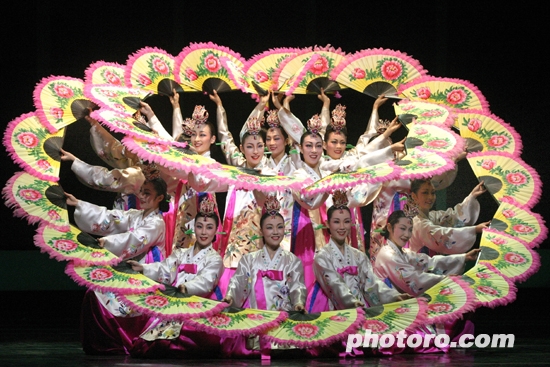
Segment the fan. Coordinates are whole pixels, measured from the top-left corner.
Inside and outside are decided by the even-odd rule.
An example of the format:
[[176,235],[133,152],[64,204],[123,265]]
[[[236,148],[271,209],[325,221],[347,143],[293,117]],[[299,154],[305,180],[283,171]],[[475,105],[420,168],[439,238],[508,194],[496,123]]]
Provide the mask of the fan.
[[91,64],[85,71],[85,77],[84,79],[85,85],[92,85],[90,84],[100,85],[107,84],[119,86],[125,86],[124,74],[125,72],[125,66],[117,63],[99,61]]
[[349,56],[330,73],[330,78],[347,87],[376,98],[381,94],[387,94],[388,97],[398,97],[397,88],[401,85],[415,79],[419,78],[427,73],[418,61],[403,53],[396,51],[385,49],[364,49],[356,52]]
[[420,123],[416,121],[407,125],[409,131],[407,135],[407,140],[412,141],[422,142],[422,145],[418,145],[423,150],[435,152],[445,155],[452,158],[464,151],[465,145],[465,140],[460,136],[444,126],[428,123]]
[[365,183],[369,183],[373,184],[385,181],[389,181],[395,179],[400,176],[401,168],[389,161],[382,163],[362,168],[352,172],[344,173],[336,172],[324,177],[310,185],[302,189],[302,193],[307,194],[315,194],[323,192],[332,192],[336,190],[343,190]]
[[513,236],[523,241],[528,244],[530,248],[538,247],[540,243],[546,239],[548,234],[548,229],[545,225],[544,219],[538,214],[531,211],[527,208],[518,203],[511,203],[503,201],[498,208],[491,221],[490,228]]
[[409,180],[424,178],[429,178],[433,176],[438,175],[454,168],[455,164],[452,160],[439,153],[428,151],[421,148],[410,147],[415,144],[415,139],[407,139],[405,143],[407,150],[407,156],[395,161],[395,164],[403,170],[399,173],[400,179]]
[[175,88],[177,93],[184,92],[183,86],[176,82],[176,77],[174,72],[175,58],[165,51],[158,48],[146,47],[139,50],[130,56],[126,62],[125,75],[125,84],[130,87],[142,89],[157,94],[168,96],[173,94]]
[[196,318],[186,321],[186,324],[191,326],[198,330],[224,337],[246,336],[246,337],[265,333],[268,330],[276,327],[289,316],[286,312],[263,310],[248,308],[244,308],[228,307],[222,311],[208,317]]
[[483,181],[486,188],[497,201],[515,201],[531,209],[540,199],[542,188],[542,183],[537,172],[519,158],[503,152],[479,152],[467,154],[467,159],[474,173],[479,181]]
[[257,170],[229,165],[221,164],[216,167],[209,168],[202,173],[207,178],[230,186],[234,186],[236,190],[256,190],[267,193],[275,191],[281,191],[286,189],[299,190],[303,187],[311,183],[311,179],[292,176],[266,175],[262,174]]
[[238,66],[232,61],[226,57],[220,57],[220,61],[222,65],[228,72],[228,76],[232,81],[236,85],[237,85],[242,92],[252,94],[266,95],[268,92],[260,88],[258,84],[252,81],[249,76],[245,74],[242,68]]
[[61,232],[44,224],[38,228],[37,233],[34,237],[34,242],[36,246],[40,248],[42,252],[48,253],[50,257],[60,261],[72,260],[76,266],[105,265],[114,265],[119,263],[121,259],[109,251],[100,247],[97,240],[89,234],[81,231],[76,227],[71,225],[69,231],[65,232]]
[[152,292],[158,289],[164,289],[165,286],[150,279],[144,275],[132,269],[131,265],[124,261],[112,266],[104,265],[77,266],[74,262],[70,261],[65,268],[65,273],[71,277],[75,282],[81,286],[86,286],[94,291],[107,292],[113,292],[119,295],[136,294],[143,294],[147,292]]
[[212,93],[214,89],[219,93],[239,89],[239,86],[234,83],[229,77],[228,71],[223,66],[220,60],[221,57],[225,57],[241,69],[244,64],[244,59],[237,53],[226,47],[220,46],[209,42],[207,43],[192,43],[181,51],[175,60],[175,67],[174,71],[177,82],[192,89]]
[[227,307],[227,303],[217,301],[192,295],[181,293],[176,287],[169,285],[162,285],[163,288],[152,291],[132,294],[124,294],[121,298],[129,304],[129,306],[145,314],[167,320],[183,321],[193,318],[206,318],[217,314]]
[[84,94],[100,107],[113,110],[131,117],[141,106],[140,103],[152,94],[151,93],[141,89],[131,88],[121,86],[109,85],[86,85],[84,89]]
[[522,282],[529,278],[532,274],[536,273],[540,267],[540,257],[537,252],[529,248],[528,244],[512,236],[489,229],[484,229],[482,235],[480,244],[481,252],[476,263],[493,267],[501,274],[513,281],[518,281]]
[[60,168],[60,149],[63,145],[65,129],[63,128],[52,134],[40,122],[35,113],[27,113],[10,122],[7,126],[3,139],[3,143],[10,157],[24,170],[34,176],[47,181],[58,181]]
[[283,346],[294,346],[300,348],[323,347],[344,340],[351,333],[355,333],[363,322],[365,318],[363,309],[359,308],[355,309],[349,309],[307,314],[297,311],[289,311],[289,317],[285,320],[277,327],[270,330],[262,337],[265,341],[277,344]]
[[521,137],[512,126],[493,114],[466,111],[457,114],[456,125],[458,126],[461,136],[466,139],[469,152],[492,151],[501,152],[505,152],[517,157],[521,156],[522,144]]
[[486,266],[481,264],[478,264],[470,269],[462,276],[462,280],[468,283],[475,293],[478,304],[487,307],[493,308],[497,306],[502,306],[512,302],[516,299],[517,288],[512,281],[500,275]]
[[[250,79],[252,83],[256,85],[260,90],[267,91],[277,89],[274,77],[276,71],[285,60],[294,56],[303,51],[296,48],[274,48],[255,55],[245,62],[243,69],[245,73]],[[258,94],[262,94],[259,91]]]
[[401,331],[412,331],[417,327],[425,324],[426,310],[426,302],[421,298],[413,298],[406,300],[365,308],[365,316],[366,320],[362,323],[357,333],[364,334],[368,329],[373,334],[395,334]]
[[15,208],[13,216],[26,218],[30,225],[37,222],[44,222],[61,231],[68,231],[70,227],[64,191],[56,182],[42,180],[25,172],[17,172],[8,180],[2,192],[6,205],[11,208]]
[[450,107],[453,111],[468,110],[478,110],[481,112],[488,112],[489,104],[477,87],[467,81],[451,78],[445,78],[429,76],[425,76],[407,83],[399,87],[398,92],[402,95],[411,100],[417,100],[441,104]]
[[43,78],[33,91],[33,98],[36,111],[36,115],[40,121],[52,134],[89,114],[89,110],[97,107],[94,103],[84,96],[83,92],[84,86],[83,80],[71,77],[57,76],[50,76],[52,77]]
[[187,179],[187,175],[191,172],[198,174],[211,169],[220,165],[219,163],[212,159],[195,153],[188,149],[169,145],[161,143],[156,143],[145,140],[135,138],[130,136],[127,136],[122,139],[122,143],[132,152],[145,161],[154,162],[167,168],[172,170],[171,173],[181,179]]
[[187,143],[174,141],[175,140],[168,140],[160,136],[148,126],[138,121],[134,118],[109,109],[102,108],[95,111],[90,116],[108,127],[112,131],[137,138],[138,139],[144,140],[160,144],[178,146],[183,148],[187,147]]
[[398,103],[393,105],[394,109],[396,115],[407,114],[411,114],[416,116],[416,122],[421,123],[426,122],[450,128],[454,125],[455,121],[454,117],[449,108],[443,105],[427,102],[403,100]]
[[426,321],[429,323],[443,323],[461,318],[463,314],[474,310],[476,300],[474,292],[470,287],[468,283],[464,281],[457,276],[451,276],[445,278],[435,285],[419,296],[428,300],[427,311],[427,317]]

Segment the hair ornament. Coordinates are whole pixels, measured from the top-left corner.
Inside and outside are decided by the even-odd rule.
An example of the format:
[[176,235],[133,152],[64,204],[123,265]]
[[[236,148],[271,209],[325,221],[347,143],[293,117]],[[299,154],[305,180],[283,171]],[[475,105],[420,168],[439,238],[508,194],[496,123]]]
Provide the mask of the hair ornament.
[[199,211],[202,215],[207,216],[212,216],[215,214],[215,210],[216,204],[214,200],[207,196],[205,198],[201,200],[199,207]]
[[145,177],[146,181],[151,181],[160,178],[160,170],[157,164],[155,163],[148,163],[150,164],[145,164],[141,165],[141,169]]
[[182,126],[183,134],[189,137],[193,136],[196,123],[195,120],[194,120],[190,118],[187,118],[183,121]]
[[261,120],[260,120],[256,117],[251,117],[247,120],[246,125],[246,131],[251,135],[258,135],[261,129]]
[[267,111],[267,117],[266,121],[268,126],[271,128],[275,128],[280,127],[280,121],[278,117],[278,111],[274,109]]
[[322,122],[320,117],[318,114],[314,114],[307,122],[307,128],[311,133],[315,134],[319,134],[321,130],[322,126]]
[[386,119],[379,119],[378,123],[377,132],[379,134],[383,134],[388,128],[391,123],[391,121]]
[[412,217],[413,218],[419,214],[419,210],[418,206],[414,201],[410,195],[409,195],[405,197],[401,200],[406,200],[406,202],[403,207],[403,211],[406,217],[410,218],[412,221]]
[[279,212],[280,208],[281,208],[280,203],[276,195],[271,194],[267,196],[264,205],[264,210],[272,216],[276,216]]
[[347,207],[349,201],[346,192],[343,190],[335,190],[332,195],[333,202],[333,206],[336,208],[341,209],[345,207]]
[[209,115],[207,111],[204,106],[200,105],[196,105],[192,115],[192,119],[194,120],[196,126],[207,122]]

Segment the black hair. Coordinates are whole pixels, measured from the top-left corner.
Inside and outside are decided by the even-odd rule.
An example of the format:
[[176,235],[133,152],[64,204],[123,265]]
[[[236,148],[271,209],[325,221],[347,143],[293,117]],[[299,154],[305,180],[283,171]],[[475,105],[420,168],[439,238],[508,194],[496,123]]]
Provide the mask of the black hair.
[[431,179],[416,179],[411,181],[411,193],[417,193],[421,186],[425,183],[429,183],[433,185],[431,181]]
[[167,192],[167,185],[164,179],[158,177],[153,179],[145,181],[152,184],[154,190],[158,196],[163,196],[163,200],[159,204],[159,210],[163,212],[168,212],[170,207],[169,204],[171,197]]
[[346,138],[346,142],[347,141],[348,134],[347,129],[344,125],[341,129],[334,129],[332,125],[329,124],[326,130],[324,137],[324,141],[327,142],[329,141],[329,137],[331,133],[341,133]]
[[252,134],[248,132],[248,131],[244,133],[241,139],[241,145],[243,145],[247,137],[255,135],[259,136],[263,141],[265,145],[266,141],[266,130],[263,128],[262,127],[258,133],[259,134]]
[[[260,229],[262,228],[264,221],[269,217],[273,215],[269,212],[265,212],[261,217],[260,222]],[[284,222],[284,218],[279,212],[275,212],[277,213],[273,216],[281,217],[279,218],[283,219],[283,224]]]
[[396,210],[391,213],[387,219],[387,221],[386,225],[384,229],[381,233],[382,236],[387,239],[389,238],[389,234],[388,225],[392,225],[392,228],[396,225],[401,218],[406,218],[412,220],[411,218],[406,216],[404,211],[402,210]]
[[[219,219],[217,215],[207,215],[200,212],[197,212],[196,216],[195,217],[195,222],[200,218],[212,218],[215,220],[216,228],[219,226]],[[215,237],[214,240],[215,242]]]
[[327,211],[327,221],[331,221],[330,220],[334,212],[335,211],[339,209],[343,209],[347,210],[350,214],[351,216],[351,211],[348,206],[337,207],[333,205]]

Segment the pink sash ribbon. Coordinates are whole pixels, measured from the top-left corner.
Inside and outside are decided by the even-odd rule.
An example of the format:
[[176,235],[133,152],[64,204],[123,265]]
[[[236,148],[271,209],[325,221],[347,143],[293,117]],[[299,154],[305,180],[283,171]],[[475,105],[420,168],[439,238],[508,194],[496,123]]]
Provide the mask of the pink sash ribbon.
[[[190,274],[196,274],[197,272],[197,265],[195,264],[180,264],[177,269],[177,273],[184,272]],[[176,278],[173,283],[174,287],[177,281],[177,275]]]
[[345,267],[337,269],[337,272],[342,276],[346,273],[347,273],[351,275],[358,275],[358,273],[357,266],[345,266]]
[[257,305],[257,309],[263,309],[263,310],[267,309],[265,294],[263,281],[263,277],[267,277],[272,280],[283,280],[283,272],[276,270],[268,270],[266,271],[262,270],[258,270],[256,282],[254,287]]

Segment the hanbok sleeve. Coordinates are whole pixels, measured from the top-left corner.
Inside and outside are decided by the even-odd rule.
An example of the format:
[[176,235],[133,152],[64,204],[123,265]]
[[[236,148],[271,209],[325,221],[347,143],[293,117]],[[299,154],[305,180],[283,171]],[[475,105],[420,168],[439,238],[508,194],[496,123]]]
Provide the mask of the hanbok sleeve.
[[220,141],[222,150],[225,156],[227,163],[234,166],[245,166],[246,161],[243,155],[240,151],[238,146],[235,143],[232,135],[228,128],[226,111],[223,106],[217,106],[217,121],[218,137]]
[[249,296],[251,291],[252,277],[252,256],[246,254],[240,259],[235,272],[231,278],[227,288],[226,297],[231,297],[233,301],[233,306],[241,308]]
[[149,278],[154,280],[160,283],[168,284],[172,284],[176,280],[177,274],[177,269],[180,263],[179,256],[182,250],[177,249],[181,251],[175,251],[170,254],[167,258],[162,261],[150,263],[151,264],[142,264],[143,268],[143,274]]
[[288,110],[281,108],[278,112],[278,117],[281,125],[291,139],[293,143],[299,143],[303,134],[306,130],[304,126],[300,120],[293,114]]
[[299,258],[292,254],[292,261],[289,268],[286,272],[287,279],[290,278],[288,282],[289,284],[289,296],[292,306],[300,305],[305,306],[307,294],[307,290],[305,285],[305,281],[303,265]]
[[172,120],[172,137],[174,140],[178,138],[183,132],[183,118],[180,107],[177,107],[173,109]]
[[137,163],[135,160],[126,157],[126,147],[118,140],[113,136],[102,126],[97,122],[95,122],[90,129],[90,142],[93,150],[99,158],[111,167],[116,168],[126,168]]
[[320,251],[314,256],[313,268],[316,280],[320,285],[324,292],[334,305],[334,309],[341,309],[354,308],[357,302],[362,302],[358,298],[353,295],[351,290],[344,281],[343,277],[339,274],[325,251]]
[[[248,117],[246,121],[247,121],[251,118],[256,118],[258,119],[264,115],[265,109],[266,104],[260,101],[257,105],[252,111]],[[242,129],[241,127],[240,136],[243,136],[246,132],[247,131],[246,122],[244,123]]]
[[145,179],[141,169],[137,166],[133,166],[122,169],[116,169],[110,170],[101,166],[93,166],[86,163],[79,159],[75,159],[71,165],[71,169],[75,174],[80,182],[89,187],[99,190],[113,192],[119,192],[127,194],[138,193]]
[[224,270],[223,262],[221,256],[216,253],[212,253],[205,261],[204,265],[198,272],[194,278],[184,283],[186,289],[188,294],[204,297],[209,295],[215,288]]
[[371,263],[365,254],[361,252],[361,256],[358,262],[358,267],[360,270],[360,279],[364,280],[363,295],[370,306],[389,303],[397,301],[397,296],[401,295],[395,288],[391,288],[375,274]]
[[148,122],[148,126],[152,129],[162,138],[168,140],[174,140],[172,136],[168,133],[156,115],[153,115],[151,119]]

